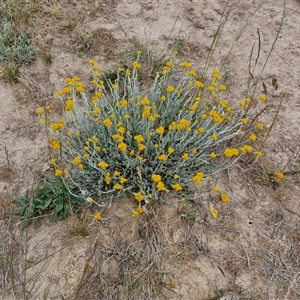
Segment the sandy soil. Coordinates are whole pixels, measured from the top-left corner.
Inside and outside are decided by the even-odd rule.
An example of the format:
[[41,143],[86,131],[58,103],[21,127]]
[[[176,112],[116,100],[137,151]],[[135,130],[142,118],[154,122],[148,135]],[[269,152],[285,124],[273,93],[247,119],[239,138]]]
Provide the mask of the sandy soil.
[[[225,1],[190,0],[186,1],[125,0],[87,1],[40,1],[39,8],[31,13],[37,21],[34,31],[34,41],[41,49],[40,57],[32,64],[22,67],[18,83],[7,83],[3,67],[0,73],[1,108],[0,113],[0,132],[1,136],[0,165],[1,235],[5,245],[0,250],[1,287],[0,296],[4,299],[164,299],[255,299],[300,300],[300,205],[299,201],[300,191],[299,178],[292,173],[299,168],[300,136],[300,41],[299,37],[300,1],[293,0],[286,2],[284,23],[266,67],[257,81],[259,90],[263,91],[262,81],[268,90],[268,108],[263,121],[270,126],[283,92],[285,97],[271,133],[264,147],[264,157],[248,172],[243,172],[246,166],[241,163],[229,174],[223,174],[212,180],[229,192],[231,201],[226,205],[220,205],[216,199],[208,199],[205,191],[197,192],[199,201],[185,205],[170,207],[155,206],[139,219],[133,219],[122,205],[113,209],[116,216],[104,223],[89,222],[90,235],[83,237],[73,237],[68,230],[77,222],[75,217],[55,224],[46,219],[40,227],[19,232],[6,215],[7,211],[13,207],[12,200],[33,186],[35,171],[49,172],[47,141],[43,126],[39,124],[35,111],[38,106],[50,104],[59,110],[54,94],[63,84],[67,76],[79,75],[86,82],[90,81],[89,59],[94,58],[107,69],[112,68],[129,53],[129,49],[138,44],[150,50],[152,57],[157,57],[174,46],[174,41],[184,41],[179,59],[193,62],[196,69],[202,69],[225,5]],[[258,29],[261,40],[261,50],[257,69],[261,70],[279,29],[284,7],[283,1],[229,1],[231,12],[223,31],[210,68],[222,65],[231,46],[238,40],[224,69],[232,98],[238,101],[242,98],[247,80],[250,53],[253,45],[255,54],[258,46]],[[13,297],[8,278],[3,257],[6,249],[14,249],[14,272],[22,277]],[[266,172],[287,171],[284,184],[276,185],[268,182]],[[209,214],[210,200],[220,209],[220,217],[214,221]],[[239,39],[239,34],[245,23],[249,24]],[[51,64],[42,57],[51,54]],[[272,84],[274,77],[279,85],[276,90]],[[158,297],[152,289],[162,289]]]

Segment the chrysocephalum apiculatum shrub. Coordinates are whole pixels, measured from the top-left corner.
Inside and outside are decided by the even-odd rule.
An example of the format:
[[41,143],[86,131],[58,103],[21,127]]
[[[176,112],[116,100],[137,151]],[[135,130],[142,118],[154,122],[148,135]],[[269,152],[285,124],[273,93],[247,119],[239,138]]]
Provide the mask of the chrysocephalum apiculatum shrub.
[[[265,127],[262,123],[248,125],[247,112],[252,99],[246,98],[232,106],[227,97],[227,90],[218,69],[214,69],[209,79],[201,81],[189,62],[182,62],[175,73],[174,60],[167,61],[161,72],[157,74],[149,88],[143,87],[139,80],[139,70],[141,66],[138,51],[137,58],[129,69],[117,68],[116,78],[113,82],[107,77],[103,68],[98,66],[95,60],[90,61],[93,72],[93,95],[89,98],[79,77],[67,78],[65,87],[56,93],[63,105],[64,111],[62,118],[53,122],[41,117],[50,107],[36,109],[50,132],[49,142],[52,154],[51,163],[55,170],[55,176],[60,176],[72,195],[91,203],[96,203],[102,211],[114,202],[132,195],[136,203],[134,207],[129,203],[133,216],[143,212],[143,206],[152,201],[164,202],[167,194],[172,194],[180,199],[185,199],[191,184],[199,185],[202,181],[231,166],[243,155],[252,155],[257,158],[263,154],[254,147],[258,131]],[[224,193],[219,195],[221,201],[228,202],[228,195]],[[218,217],[218,210],[211,208],[213,217]],[[266,95],[258,95],[260,100],[265,101]],[[102,214],[98,212],[94,217],[99,220]],[[214,191],[219,191],[217,186]]]

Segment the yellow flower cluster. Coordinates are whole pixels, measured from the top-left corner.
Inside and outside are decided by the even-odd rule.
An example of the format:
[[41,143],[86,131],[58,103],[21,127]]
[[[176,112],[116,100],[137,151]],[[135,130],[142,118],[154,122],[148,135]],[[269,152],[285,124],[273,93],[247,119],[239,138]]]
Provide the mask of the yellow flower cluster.
[[68,111],[73,111],[74,107],[75,104],[74,104],[73,100],[69,99],[67,101],[66,99],[65,106],[65,110]]
[[212,73],[212,78],[216,79],[218,81],[221,79],[220,72],[218,69],[214,69]]
[[49,140],[49,142],[53,150],[60,150],[61,148],[61,144],[60,140],[54,139],[56,138],[51,137]]
[[213,119],[215,123],[222,123],[223,121],[222,116],[215,111],[210,111],[209,113],[209,117],[210,115]]
[[[181,119],[176,126],[176,127],[178,130],[182,130],[190,125],[191,122],[189,120],[185,119]],[[170,126],[169,125],[169,129],[170,131],[170,127],[171,125],[172,130],[174,125],[172,122]],[[175,121],[174,123],[176,124]]]
[[224,154],[225,156],[231,158],[229,157],[237,156],[239,153],[239,149],[235,148],[227,148],[224,150]]
[[244,154],[252,151],[253,149],[253,147],[249,145],[246,145],[246,144],[240,148],[241,152]]
[[60,120],[56,123],[52,123],[50,126],[51,129],[54,130],[59,130],[64,128],[64,124],[63,120]]
[[192,179],[193,182],[196,183],[201,183],[203,179],[204,175],[204,173],[202,172],[197,172],[196,174]]

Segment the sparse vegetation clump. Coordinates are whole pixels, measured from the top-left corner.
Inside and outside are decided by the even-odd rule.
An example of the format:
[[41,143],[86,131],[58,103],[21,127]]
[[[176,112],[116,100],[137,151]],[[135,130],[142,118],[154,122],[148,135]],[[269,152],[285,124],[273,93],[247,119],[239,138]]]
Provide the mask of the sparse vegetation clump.
[[31,33],[19,27],[14,26],[14,23],[6,18],[2,18],[4,19],[0,23],[0,61],[4,66],[6,70],[9,80],[14,81],[18,77],[19,68],[22,64],[31,62],[36,58],[37,54],[37,48],[32,43]]
[[54,220],[67,218],[66,217],[71,213],[81,204],[80,199],[72,197],[59,177],[49,178],[39,177],[38,186],[33,193],[28,191],[24,196],[14,199],[17,207],[13,214],[21,216],[20,228],[23,228],[28,225],[37,223],[40,218],[44,216],[48,216]]
[[[41,122],[46,124],[50,136],[49,141],[52,155],[51,163],[54,167],[55,176],[60,178],[73,196],[98,205],[101,212],[123,196],[132,195],[137,203],[133,206],[128,203],[134,217],[143,212],[144,205],[152,201],[166,202],[167,195],[171,194],[184,201],[187,197],[191,184],[197,184],[223,170],[230,168],[241,156],[252,155],[254,159],[262,155],[261,151],[256,147],[257,133],[263,126],[248,122],[247,115],[252,98],[245,98],[236,105],[227,100],[227,86],[222,82],[221,71],[214,69],[209,79],[200,78],[190,62],[182,62],[179,71],[175,63],[175,58],[167,61],[161,71],[157,73],[150,87],[144,88],[139,80],[139,70],[143,67],[139,62],[140,51],[130,69],[117,68],[116,79],[112,81],[107,77],[103,68],[98,66],[95,60],[90,61],[93,71],[93,93],[90,98],[79,77],[67,78],[65,87],[56,93],[60,99],[64,108],[63,117],[55,122],[49,121],[47,108],[38,107],[37,112],[41,117]],[[226,193],[220,193],[220,200],[225,203],[229,199]],[[218,211],[212,207],[212,217],[218,217]],[[95,215],[98,221],[101,217],[100,212]]]

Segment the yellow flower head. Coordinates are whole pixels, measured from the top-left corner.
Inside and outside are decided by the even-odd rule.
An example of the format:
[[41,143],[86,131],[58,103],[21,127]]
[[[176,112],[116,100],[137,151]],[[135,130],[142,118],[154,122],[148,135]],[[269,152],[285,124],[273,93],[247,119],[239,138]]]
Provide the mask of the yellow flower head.
[[106,172],[104,180],[107,185],[109,185],[111,182],[111,174],[108,172]]
[[163,154],[162,154],[158,156],[158,159],[162,161],[166,161],[167,160],[167,156]]
[[212,85],[211,85],[207,87],[207,89],[209,92],[213,92],[215,89],[216,88]]
[[92,197],[88,197],[86,200],[90,203],[94,203],[95,202]]
[[183,159],[187,160],[189,157],[188,153],[184,153],[182,156]]
[[204,176],[204,173],[202,172],[198,172],[192,179],[193,182],[196,183],[201,183]]
[[220,190],[218,186],[214,186],[213,189],[213,191],[217,192],[221,191]]
[[264,101],[268,100],[267,99],[266,95],[264,94],[262,94],[258,96],[259,100]]
[[143,201],[144,200],[144,196],[142,192],[140,190],[138,193],[134,193],[134,197],[136,201],[137,200],[139,202]]
[[285,176],[284,175],[282,172],[275,172],[275,174],[274,174],[277,179],[282,180],[283,180]]
[[144,144],[139,144],[138,147],[139,152],[140,151],[142,151],[147,148],[146,147]]
[[204,127],[200,127],[199,129],[198,127],[198,131],[200,134],[204,132],[205,130],[205,128]]
[[136,210],[139,214],[142,214],[144,211],[143,207],[137,207]]
[[118,183],[117,183],[112,187],[116,190],[121,190],[122,189],[122,185]]
[[145,97],[138,103],[141,105],[149,105],[150,104],[150,100],[146,97]]
[[71,111],[74,107],[75,104],[74,103],[71,99],[67,99],[69,100],[66,100],[65,105],[65,110],[67,111]]
[[217,209],[211,208],[211,212],[214,219],[216,219],[218,217],[219,213],[219,211]]
[[161,126],[156,129],[156,133],[160,135],[163,135],[164,131],[164,127],[162,126]]
[[59,169],[56,169],[55,172],[55,176],[59,177],[60,176],[63,174],[63,170]]
[[251,102],[251,98],[247,97],[249,98],[245,98],[245,102],[246,104],[250,104]]
[[44,113],[44,109],[41,107],[40,107],[36,109],[36,113],[39,115],[43,114]]
[[236,148],[227,148],[224,150],[224,154],[226,157],[230,157],[237,156],[239,154],[239,150]]
[[55,140],[52,144],[52,149],[55,150],[59,150],[61,148],[61,144],[59,140]]
[[175,184],[174,185],[173,183],[172,188],[177,191],[181,191],[183,189],[181,185],[177,183]]
[[249,137],[250,140],[254,141],[258,138],[257,137],[256,135],[252,133]]
[[258,122],[257,127],[259,130],[263,130],[264,128],[264,124],[263,123],[259,123]]
[[132,213],[133,218],[134,217],[139,215],[139,212],[137,210],[133,210]]
[[128,181],[127,180],[127,179],[123,177],[120,178],[120,183],[122,184]]
[[168,128],[170,131],[176,128],[176,123],[174,120],[168,127]]
[[229,201],[229,197],[228,194],[224,193],[223,192],[220,196],[220,200],[224,203],[225,203]]
[[217,134],[214,134],[210,137],[215,141],[219,138],[218,137]]
[[262,152],[260,151],[254,151],[254,155],[258,156],[256,157],[261,157],[262,156]]
[[188,73],[188,75],[193,76],[191,77],[196,77],[197,75],[196,71],[194,70],[190,70]]
[[80,164],[81,162],[81,160],[80,156],[76,156],[73,160],[73,164]]
[[134,68],[138,70],[139,69],[141,68],[141,65],[136,61],[135,60],[132,64]]
[[122,151],[123,152],[125,152],[127,148],[127,147],[126,143],[121,143],[119,144],[118,145],[118,149]]
[[157,174],[153,174],[151,177],[151,178],[154,182],[158,182],[161,181],[161,176]]
[[[204,86],[204,84],[200,81],[196,80],[195,83],[195,85],[199,88],[203,88]],[[200,99],[199,98],[199,100],[200,100]]]
[[172,93],[174,91],[174,87],[172,86],[168,86],[167,89],[166,89],[168,93]]
[[99,168],[104,169],[108,168],[109,164],[103,161],[101,161],[98,163],[98,167],[101,167]]
[[246,125],[248,121],[246,118],[242,118],[241,121],[244,125]]
[[134,135],[134,140],[138,142],[139,143],[143,142],[144,140],[143,136],[141,135],[136,135],[135,137]]
[[187,63],[186,61],[182,63],[181,66],[188,69],[192,67],[192,64],[188,62]]
[[211,152],[210,155],[210,157],[214,159],[215,157],[216,159],[217,154],[216,156],[215,152]]
[[168,149],[168,154],[172,154],[174,152],[174,148],[170,147]]
[[57,159],[56,158],[52,158],[49,162],[50,165],[54,165],[56,163]]
[[64,128],[64,124],[63,120],[60,120],[56,123],[52,123],[50,126],[51,129],[55,131],[58,130],[62,129]]
[[156,187],[158,191],[162,191],[166,190],[164,183],[161,181],[159,181],[156,186]]
[[103,124],[108,127],[112,125],[112,123],[110,119],[106,118],[107,119],[103,120]]
[[100,212],[96,212],[98,213],[95,213],[93,217],[94,219],[95,220],[100,221],[102,217],[102,216]]
[[119,133],[124,134],[126,131],[127,130],[123,127],[119,127],[117,130]]
[[177,127],[178,130],[181,130],[189,126],[191,122],[189,120],[185,119],[181,119],[178,123],[176,127]]
[[95,136],[92,136],[91,139],[91,140],[96,143],[100,140]]
[[240,148],[240,149],[243,154],[253,151],[251,150],[254,148],[249,145],[245,145]]

